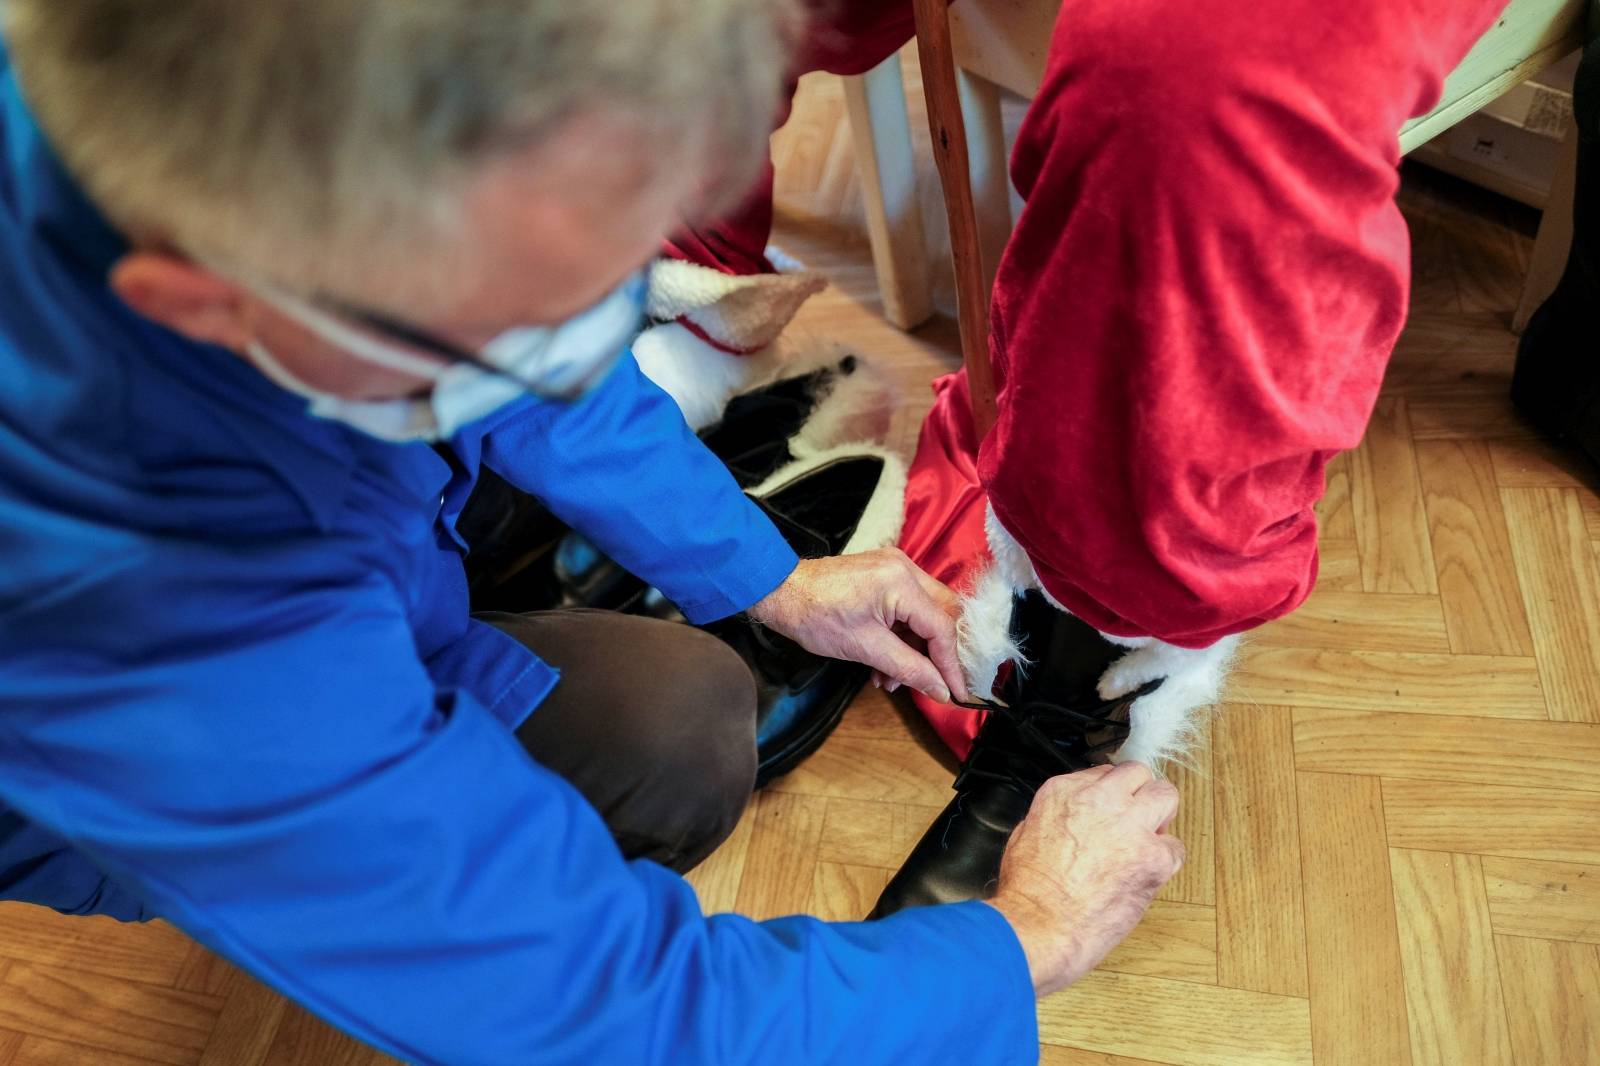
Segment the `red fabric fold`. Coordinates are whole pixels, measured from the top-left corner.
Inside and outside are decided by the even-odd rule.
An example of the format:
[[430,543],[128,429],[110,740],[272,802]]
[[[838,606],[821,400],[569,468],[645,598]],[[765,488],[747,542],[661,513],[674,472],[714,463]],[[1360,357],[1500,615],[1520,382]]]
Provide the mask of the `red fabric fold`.
[[[876,66],[913,38],[915,27],[913,9],[908,0],[809,0],[810,19],[795,55],[795,67],[774,124],[775,129],[787,122],[799,76],[821,70],[836,75],[860,75]],[[774,172],[769,160],[746,199],[722,217],[693,223],[666,243],[662,254],[732,274],[772,273],[775,269],[765,254],[773,224],[772,199]]]
[[[976,467],[978,449],[965,371],[943,376],[933,383],[936,401],[923,425],[908,479],[905,523],[899,544],[909,557],[937,579],[958,590],[968,589],[975,574],[989,559],[984,523],[986,506]],[[983,713],[956,707],[913,693],[911,698],[947,746],[964,759],[984,717]]]
[[[991,315],[991,349],[999,390],[999,423],[980,448],[974,439],[963,375],[942,378],[913,463],[902,548],[934,576],[960,589],[986,557],[984,492],[1055,598],[1100,630],[1199,648],[1292,611],[1308,594],[1316,578],[1316,505],[1328,458],[1359,443],[1407,307],[1410,243],[1395,201],[1400,126],[1438,101],[1445,77],[1504,7],[1504,0],[1285,0],[1267,8],[1231,0],[1067,0],[1052,37],[1043,82],[1019,133],[1010,173],[1026,204],[999,266]],[[913,22],[906,0],[823,4],[798,68],[858,74],[908,40]],[[771,223],[771,169],[738,212],[675,239],[668,252],[734,274],[771,269],[763,256]],[[975,713],[917,701],[950,747],[964,755],[980,720]]]

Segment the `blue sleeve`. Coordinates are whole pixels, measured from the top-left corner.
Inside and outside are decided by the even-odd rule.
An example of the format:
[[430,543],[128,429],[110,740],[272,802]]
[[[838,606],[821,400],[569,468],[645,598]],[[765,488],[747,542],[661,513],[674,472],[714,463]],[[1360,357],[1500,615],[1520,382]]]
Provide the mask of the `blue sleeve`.
[[489,429],[482,441],[482,462],[518,487],[541,499],[554,514],[582,533],[625,568],[656,585],[694,623],[709,622],[745,610],[783,582],[796,565],[797,556],[763,513],[743,494],[729,472],[689,429],[675,403],[626,357],[595,391],[576,403],[534,402],[519,405]]
[[[983,903],[914,910],[875,924],[832,925],[800,917],[757,923],[734,916],[704,917],[688,884],[657,864],[624,861],[596,813],[567,783],[532,760],[498,721],[463,692],[436,689],[417,659],[396,590],[373,570],[260,556],[205,558],[190,549],[181,559],[126,558],[115,588],[82,586],[0,620],[0,800],[59,834],[162,916],[339,1027],[404,1060],[451,1065],[749,1063],[1031,1062],[1037,1053],[1033,998],[1021,950],[1003,917]],[[142,624],[144,593],[162,596],[161,626]]]

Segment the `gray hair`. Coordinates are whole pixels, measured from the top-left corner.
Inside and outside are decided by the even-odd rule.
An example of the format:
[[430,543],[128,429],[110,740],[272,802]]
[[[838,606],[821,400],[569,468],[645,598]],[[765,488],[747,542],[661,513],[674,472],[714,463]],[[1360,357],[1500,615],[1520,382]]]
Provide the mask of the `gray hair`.
[[[128,233],[162,237],[195,254],[216,256],[303,286],[369,272],[385,258],[448,240],[452,212],[473,169],[500,153],[551,137],[577,113],[611,112],[635,125],[658,173],[688,171],[732,191],[754,176],[786,73],[797,0],[0,0],[9,50],[30,105],[69,169],[109,217]],[[709,161],[741,161],[716,172]]]

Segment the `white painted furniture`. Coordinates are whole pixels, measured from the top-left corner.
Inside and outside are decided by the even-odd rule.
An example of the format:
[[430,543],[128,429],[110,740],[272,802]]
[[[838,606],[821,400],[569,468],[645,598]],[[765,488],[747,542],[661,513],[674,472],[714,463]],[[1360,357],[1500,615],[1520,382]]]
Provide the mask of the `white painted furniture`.
[[[999,98],[1002,89],[1030,99],[1041,80],[1050,33],[1062,0],[961,0],[949,9],[950,39],[966,132],[970,193],[976,216],[985,285],[991,281],[1013,221]],[[866,74],[846,81],[849,115],[866,202],[870,241],[887,319],[904,330],[918,325],[930,315],[927,254],[916,197],[915,170],[898,55]],[[1581,45],[1589,0],[1512,0],[1499,19],[1448,78],[1441,101],[1431,112],[1408,123],[1400,133],[1401,151],[1408,152]],[[1519,328],[1558,278],[1570,239],[1570,192],[1564,205],[1556,196],[1540,228],[1527,285],[1514,325]],[[1569,128],[1565,166],[1570,170],[1575,159],[1576,131]],[[1571,188],[1571,172],[1557,176],[1557,192]]]

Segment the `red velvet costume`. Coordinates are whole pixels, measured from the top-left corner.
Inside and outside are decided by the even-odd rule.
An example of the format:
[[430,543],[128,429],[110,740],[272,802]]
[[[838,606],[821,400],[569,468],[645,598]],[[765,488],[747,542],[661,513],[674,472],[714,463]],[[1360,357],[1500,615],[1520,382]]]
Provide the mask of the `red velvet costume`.
[[[912,469],[903,548],[934,575],[957,586],[984,557],[984,493],[1055,599],[1104,632],[1199,647],[1290,612],[1310,593],[1317,571],[1315,515],[1328,458],[1359,443],[1407,309],[1409,235],[1395,204],[1399,127],[1437,102],[1444,78],[1504,5],[1504,0],[1289,0],[1267,5],[1228,0],[1067,0],[1052,39],[1045,79],[1022,127],[1011,162],[1012,180],[1027,203],[1001,263],[992,301],[991,349],[1000,388],[998,427],[977,447],[961,377],[943,378]],[[844,0],[813,32],[801,68],[855,74],[877,64],[911,36],[910,5],[902,0]],[[738,214],[676,241],[672,253],[736,274],[762,270],[771,216],[771,173]],[[979,721],[968,712],[924,704],[939,732],[962,754]]]

